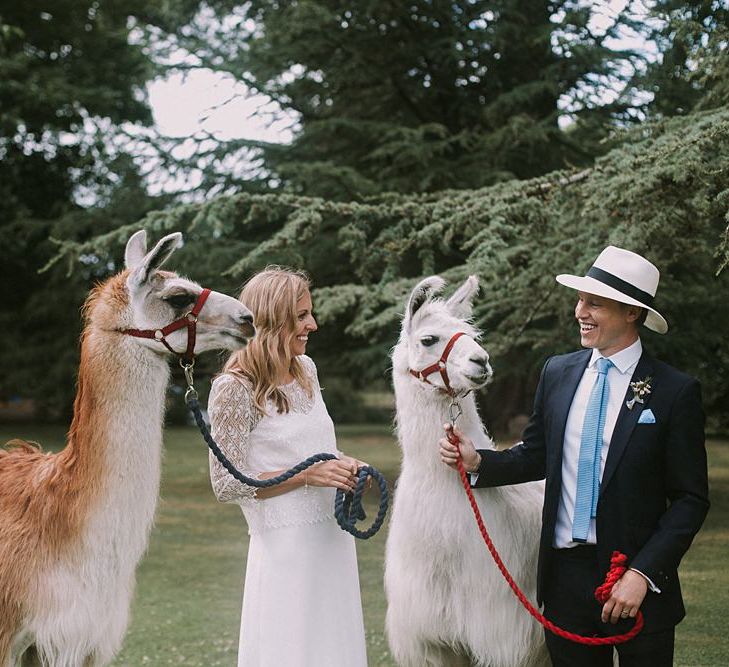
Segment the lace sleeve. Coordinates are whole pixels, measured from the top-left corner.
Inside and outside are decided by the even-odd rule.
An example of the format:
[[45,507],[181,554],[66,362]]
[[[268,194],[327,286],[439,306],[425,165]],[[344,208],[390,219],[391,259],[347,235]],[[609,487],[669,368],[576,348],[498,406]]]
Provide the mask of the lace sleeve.
[[[250,435],[260,418],[254,407],[250,388],[241,380],[226,374],[215,379],[211,390],[208,405],[208,411],[211,424],[211,434],[221,450],[238,471],[249,477],[258,477],[259,473],[247,468],[247,463]],[[219,502],[237,502],[241,504],[248,504],[256,502],[256,489],[241,483],[228,473],[212,452],[209,452],[210,474],[213,490]]]

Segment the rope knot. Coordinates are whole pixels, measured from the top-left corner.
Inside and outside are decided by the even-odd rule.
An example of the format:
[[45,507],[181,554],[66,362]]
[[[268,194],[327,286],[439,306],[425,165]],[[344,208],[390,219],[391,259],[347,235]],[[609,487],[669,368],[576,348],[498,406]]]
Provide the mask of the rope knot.
[[613,551],[611,558],[610,567],[606,575],[604,583],[597,587],[594,594],[596,599],[600,604],[604,604],[610,597],[614,585],[623,575],[627,568],[627,556],[619,551]]

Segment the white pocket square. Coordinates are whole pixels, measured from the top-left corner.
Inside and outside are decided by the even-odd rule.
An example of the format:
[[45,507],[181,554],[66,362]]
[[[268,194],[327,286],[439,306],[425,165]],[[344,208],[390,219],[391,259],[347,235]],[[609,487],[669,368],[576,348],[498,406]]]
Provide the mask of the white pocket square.
[[653,413],[650,409],[644,409],[640,415],[638,422],[640,424],[651,424],[657,422]]

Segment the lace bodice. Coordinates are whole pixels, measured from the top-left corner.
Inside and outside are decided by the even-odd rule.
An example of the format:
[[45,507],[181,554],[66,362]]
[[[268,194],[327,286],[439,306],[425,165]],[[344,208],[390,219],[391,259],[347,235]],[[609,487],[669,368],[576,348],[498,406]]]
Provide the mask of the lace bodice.
[[[313,454],[323,452],[338,454],[333,424],[324,404],[314,362],[309,358],[302,355],[301,360],[308,376],[312,379],[313,395],[309,396],[304,388],[295,381],[282,387],[289,401],[289,413],[277,413],[275,405],[269,401],[266,415],[261,415],[254,406],[251,385],[245,379],[229,374],[223,374],[214,380],[208,404],[212,435],[222,451],[235,467],[247,476],[257,478],[262,473],[288,469]],[[210,452],[210,473],[214,493],[220,502],[234,502],[240,505],[246,518],[250,534],[271,528],[322,521],[333,517],[334,488],[318,487],[298,488],[277,496],[261,499],[256,498],[256,489],[242,484],[226,471],[216,458]]]

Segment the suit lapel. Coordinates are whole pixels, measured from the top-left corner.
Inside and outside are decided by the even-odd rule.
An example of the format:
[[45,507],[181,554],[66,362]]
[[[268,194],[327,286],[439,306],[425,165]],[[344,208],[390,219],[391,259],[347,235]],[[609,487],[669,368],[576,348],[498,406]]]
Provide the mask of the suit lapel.
[[559,381],[555,390],[552,394],[552,401],[554,418],[552,424],[552,436],[551,440],[556,446],[555,457],[551,460],[561,462],[562,452],[567,419],[572,402],[577,388],[590,359],[592,350],[586,350],[581,354],[577,355],[563,368]]
[[[633,397],[633,391],[629,384],[628,390],[624,396],[610,443],[602,480],[600,486],[600,494],[608,484],[629,441],[631,435],[643,410],[647,407],[651,394],[646,395],[643,404],[636,403],[632,410],[627,409],[626,401]],[[631,378],[631,383],[652,376],[654,367],[651,359],[644,351]]]

